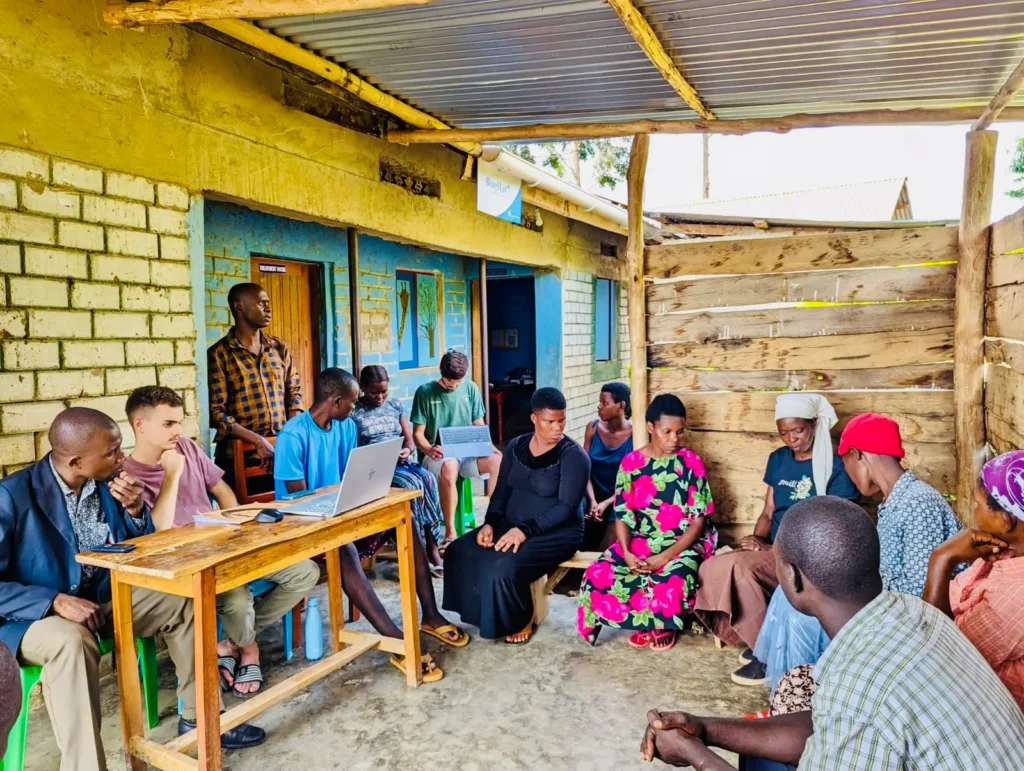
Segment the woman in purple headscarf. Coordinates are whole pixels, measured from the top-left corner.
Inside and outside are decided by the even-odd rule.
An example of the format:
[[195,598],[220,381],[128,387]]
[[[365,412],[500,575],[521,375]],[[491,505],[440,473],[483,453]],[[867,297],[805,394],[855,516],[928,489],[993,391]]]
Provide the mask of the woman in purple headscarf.
[[[1024,451],[1016,450],[999,456],[983,466],[975,493],[975,529],[961,531],[938,547],[931,556],[923,599],[948,614],[994,669],[1017,703],[1024,709]],[[973,562],[970,567],[955,578],[950,579],[956,566],[960,562]]]

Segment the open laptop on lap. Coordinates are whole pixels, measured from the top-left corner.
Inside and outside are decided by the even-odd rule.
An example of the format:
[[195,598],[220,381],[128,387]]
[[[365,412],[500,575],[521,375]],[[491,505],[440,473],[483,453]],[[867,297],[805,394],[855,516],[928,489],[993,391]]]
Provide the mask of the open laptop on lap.
[[340,486],[336,492],[330,492],[303,499],[281,509],[283,513],[327,518],[336,516],[386,496],[390,488],[403,440],[398,438],[384,442],[356,448],[351,452]]
[[442,428],[438,429],[440,444],[444,452],[444,459],[453,458],[460,461],[471,458],[487,458],[494,452],[491,439],[489,426],[483,425],[465,426]]

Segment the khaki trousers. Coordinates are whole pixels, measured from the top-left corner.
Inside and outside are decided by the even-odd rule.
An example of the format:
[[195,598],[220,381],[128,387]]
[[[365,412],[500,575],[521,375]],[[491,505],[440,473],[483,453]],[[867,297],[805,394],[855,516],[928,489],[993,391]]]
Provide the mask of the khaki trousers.
[[[106,771],[106,762],[100,734],[99,650],[95,636],[85,627],[54,615],[31,624],[22,640],[18,656],[20,662],[42,667],[42,685],[44,698],[58,746],[62,754],[61,771]],[[182,716],[189,720],[195,720],[195,690],[193,605],[190,599],[168,595],[141,588],[132,588],[133,628],[137,638],[162,634],[175,667],[179,683],[177,693],[183,704]],[[107,621],[100,634],[104,638],[112,636],[111,604],[104,605]],[[118,666],[135,666],[135,662],[118,662]]]
[[264,577],[276,585],[274,589],[255,601],[248,586],[241,586],[218,595],[216,599],[217,610],[225,636],[241,648],[254,643],[258,633],[281,618],[314,589],[320,579],[320,569],[312,560],[306,560]]

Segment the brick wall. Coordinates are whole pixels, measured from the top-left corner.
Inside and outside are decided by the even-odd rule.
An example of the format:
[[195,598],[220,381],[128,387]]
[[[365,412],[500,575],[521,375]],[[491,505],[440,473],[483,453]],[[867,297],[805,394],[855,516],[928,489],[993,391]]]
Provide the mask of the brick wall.
[[582,442],[587,424],[596,417],[596,406],[601,386],[612,379],[626,379],[629,356],[628,326],[625,288],[620,282],[618,317],[618,362],[610,368],[616,372],[608,379],[595,372],[594,349],[594,275],[576,270],[566,270],[563,276],[563,389],[568,403],[567,420],[567,433]]
[[49,449],[45,434],[54,417],[67,406],[89,406],[106,412],[121,424],[126,447],[134,440],[123,411],[126,394],[140,385],[160,383],[176,389],[186,397],[187,434],[196,436],[196,376],[186,217],[190,199],[184,188],[0,146],[0,425],[0,468],[5,475],[42,457]]

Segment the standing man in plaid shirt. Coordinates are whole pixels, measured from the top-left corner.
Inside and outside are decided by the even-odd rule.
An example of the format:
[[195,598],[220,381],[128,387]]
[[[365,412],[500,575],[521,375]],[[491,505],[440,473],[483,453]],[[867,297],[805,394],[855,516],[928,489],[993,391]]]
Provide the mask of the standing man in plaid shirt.
[[235,323],[225,336],[208,350],[211,425],[216,429],[216,463],[226,472],[225,480],[234,488],[233,466],[228,456],[229,439],[239,439],[254,445],[262,465],[269,470],[275,450],[267,438],[275,436],[287,420],[302,411],[301,383],[288,348],[284,342],[263,332],[272,319],[269,295],[256,283],[244,283],[233,286],[228,295],[228,301]]

